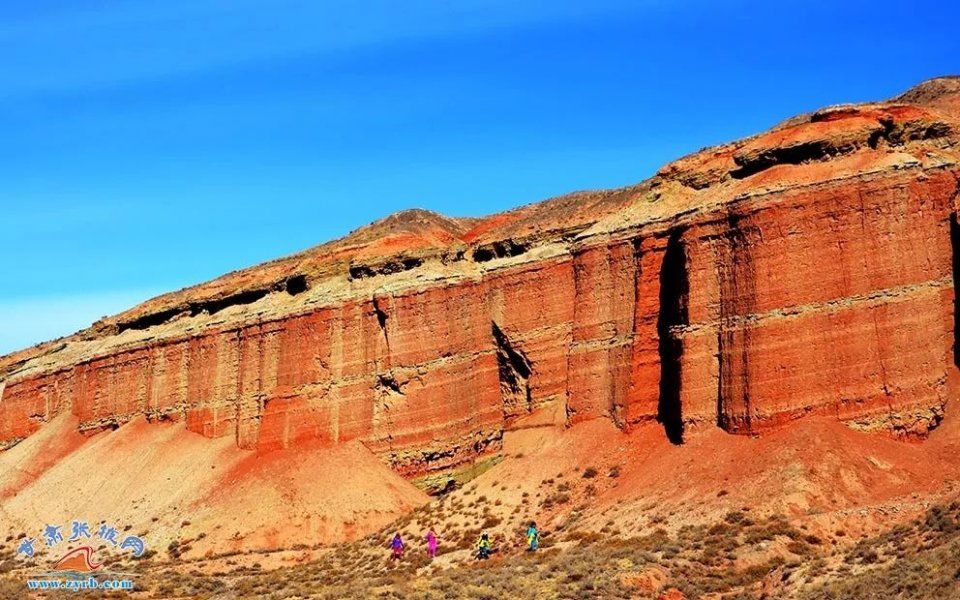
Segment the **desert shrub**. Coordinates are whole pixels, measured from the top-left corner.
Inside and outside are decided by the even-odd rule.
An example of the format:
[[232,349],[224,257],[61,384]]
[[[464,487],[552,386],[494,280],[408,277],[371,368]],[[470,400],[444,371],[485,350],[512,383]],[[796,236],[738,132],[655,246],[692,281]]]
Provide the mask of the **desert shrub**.
[[725,521],[730,524],[734,524],[741,523],[745,519],[745,515],[740,511],[729,511],[724,517]]
[[182,552],[181,546],[179,540],[172,540],[167,547],[167,551],[171,559],[176,560],[181,556]]
[[501,524],[503,519],[493,516],[487,516],[480,526],[484,529],[491,529]]
[[569,494],[562,492],[557,492],[546,497],[541,503],[542,508],[549,509],[556,505],[562,505],[567,503],[571,500]]

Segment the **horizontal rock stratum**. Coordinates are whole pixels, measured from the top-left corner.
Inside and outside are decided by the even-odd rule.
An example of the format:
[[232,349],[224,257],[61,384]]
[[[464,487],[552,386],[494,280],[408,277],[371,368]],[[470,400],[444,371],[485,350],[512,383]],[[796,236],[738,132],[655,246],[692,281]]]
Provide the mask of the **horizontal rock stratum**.
[[832,416],[854,428],[922,438],[941,421],[957,379],[955,285],[960,269],[960,233],[956,218],[960,176],[960,78],[931,79],[891,101],[833,107],[788,120],[766,133],[683,157],[640,184],[616,190],[575,193],[484,218],[450,218],[422,210],[400,212],[321,246],[150,300],[71,336],[0,358],[0,446],[9,448],[66,412],[84,433],[112,428],[136,418],[184,421],[189,430],[211,438],[233,438],[240,448],[265,450],[359,441],[406,478],[446,473],[495,455],[509,430],[605,418],[625,429],[656,419],[674,443],[710,427],[753,436],[809,415]]

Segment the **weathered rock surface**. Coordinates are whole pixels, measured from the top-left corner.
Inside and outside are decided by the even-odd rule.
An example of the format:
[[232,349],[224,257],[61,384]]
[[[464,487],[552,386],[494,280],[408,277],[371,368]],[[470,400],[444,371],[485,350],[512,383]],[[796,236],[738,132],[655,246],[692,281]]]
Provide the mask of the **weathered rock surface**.
[[960,237],[956,219],[960,174],[960,79],[934,79],[889,102],[832,108],[792,119],[763,134],[681,158],[639,185],[611,191],[577,193],[480,219],[454,219],[419,210],[395,214],[331,243],[154,299],[69,337],[0,358],[0,446],[11,447],[62,413],[72,412],[81,431],[94,432],[133,420],[183,420],[189,430],[212,438],[233,437],[238,447],[262,450],[360,441],[407,478],[454,469],[500,450],[505,431],[531,422],[523,417],[542,407],[549,426],[603,417],[626,429],[657,419],[675,443],[708,427],[753,435],[808,415],[831,415],[855,428],[921,438],[940,423],[957,378],[955,288]]

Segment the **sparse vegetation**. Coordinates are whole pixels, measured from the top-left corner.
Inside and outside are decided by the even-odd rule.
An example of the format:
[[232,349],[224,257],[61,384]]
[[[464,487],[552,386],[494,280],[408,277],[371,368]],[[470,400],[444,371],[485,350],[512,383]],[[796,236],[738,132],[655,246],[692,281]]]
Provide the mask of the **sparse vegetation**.
[[816,573],[819,579],[799,596],[805,600],[837,600],[843,598],[957,598],[960,577],[960,503],[954,502],[948,505],[931,507],[924,516],[909,523],[895,526],[881,535],[859,541],[844,552],[841,561],[831,567],[827,562],[811,563],[808,567],[808,573]]
[[[184,548],[190,540],[173,540],[167,549],[167,556],[125,563],[125,567],[145,574],[137,582],[145,597],[269,599],[364,597],[401,598],[654,598],[661,589],[674,587],[690,599],[719,594],[726,600],[788,597],[803,600],[838,600],[842,598],[955,598],[960,570],[960,503],[933,507],[919,519],[892,527],[881,535],[856,541],[853,534],[845,534],[846,544],[837,545],[837,536],[778,515],[759,515],[743,509],[730,511],[710,525],[685,525],[671,530],[670,518],[652,514],[644,521],[662,524],[638,533],[617,520],[607,520],[599,531],[588,529],[580,513],[586,505],[577,503],[563,523],[541,531],[541,552],[523,553],[523,534],[529,515],[505,518],[492,510],[493,503],[475,501],[472,508],[454,499],[420,508],[377,533],[351,543],[320,551],[312,561],[278,569],[261,567],[259,554],[229,554],[246,560],[225,560],[217,570],[202,571],[200,563],[184,559]],[[413,542],[403,561],[389,561],[383,542],[390,530],[403,529],[412,541],[423,522],[448,522],[452,513],[467,517],[462,524],[442,531],[439,559],[433,563]],[[11,556],[0,554],[0,600],[23,597],[23,581]],[[496,554],[488,561],[473,560],[474,543],[482,531],[490,532]],[[558,484],[543,503],[564,501]],[[108,593],[85,594],[89,598],[113,598]],[[157,558],[178,559],[161,564]]]

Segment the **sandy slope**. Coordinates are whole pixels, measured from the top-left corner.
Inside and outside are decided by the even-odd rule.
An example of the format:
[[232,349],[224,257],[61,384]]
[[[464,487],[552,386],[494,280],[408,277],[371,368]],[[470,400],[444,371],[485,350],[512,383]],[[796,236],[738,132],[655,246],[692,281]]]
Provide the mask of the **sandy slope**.
[[[261,455],[237,449],[232,438],[209,439],[187,431],[182,423],[136,421],[86,440],[71,439],[63,429],[70,424],[58,423],[5,454],[1,475],[5,490],[16,491],[2,505],[1,533],[38,535],[45,523],[67,523],[76,517],[94,524],[104,520],[137,533],[145,533],[149,544],[162,552],[174,537],[184,542],[205,532],[204,538],[191,542],[194,553],[280,546],[347,540],[362,530],[381,526],[425,500],[424,494],[392,472],[363,447],[354,445],[337,448],[310,447]],[[60,460],[51,466],[46,458],[34,463],[34,457],[53,455]],[[32,470],[16,466],[31,463]]]
[[358,442],[335,447],[301,446],[295,449],[275,451],[261,456],[249,454],[233,465],[206,494],[193,502],[187,512],[195,516],[188,532],[207,532],[206,545],[219,551],[283,547],[298,544],[308,545],[353,539],[383,526],[427,501],[427,496],[391,470]]
[[5,500],[15,494],[55,465],[60,460],[83,445],[89,439],[77,431],[77,419],[71,414],[62,414],[43,427],[36,433],[12,448],[0,453],[0,500]]

